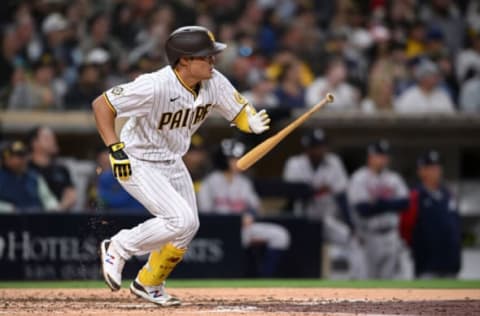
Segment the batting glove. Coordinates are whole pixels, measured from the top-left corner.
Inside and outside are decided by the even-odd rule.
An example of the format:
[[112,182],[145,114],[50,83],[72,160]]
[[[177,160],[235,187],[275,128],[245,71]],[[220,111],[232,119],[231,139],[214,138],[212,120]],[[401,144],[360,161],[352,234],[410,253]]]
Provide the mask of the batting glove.
[[110,155],[109,156],[112,169],[114,176],[119,179],[124,181],[128,179],[132,174],[130,161],[127,155],[124,151],[125,145],[123,142],[119,142],[113,144],[109,146]]
[[265,109],[264,109],[254,114],[250,111],[247,112],[248,118],[248,123],[250,128],[252,132],[256,134],[260,134],[266,131],[270,128],[269,124],[271,120],[270,119]]

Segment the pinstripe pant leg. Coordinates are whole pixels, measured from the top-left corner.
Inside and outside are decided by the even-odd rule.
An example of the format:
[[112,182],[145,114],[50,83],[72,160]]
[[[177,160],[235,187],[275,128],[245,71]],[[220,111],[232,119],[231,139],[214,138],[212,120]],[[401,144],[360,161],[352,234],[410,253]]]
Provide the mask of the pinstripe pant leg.
[[145,206],[154,217],[130,229],[123,229],[112,237],[113,244],[122,257],[128,259],[134,255],[143,255],[159,248],[166,243],[171,242],[180,238],[180,241],[173,244],[178,247],[186,247],[191,238],[182,243],[181,236],[189,235],[198,229],[198,218],[191,216],[197,211],[192,209],[189,202],[172,186],[170,178],[175,178],[180,169],[176,165],[168,166],[143,162],[131,158],[132,166],[132,175],[129,180],[121,182],[122,186],[136,199]]

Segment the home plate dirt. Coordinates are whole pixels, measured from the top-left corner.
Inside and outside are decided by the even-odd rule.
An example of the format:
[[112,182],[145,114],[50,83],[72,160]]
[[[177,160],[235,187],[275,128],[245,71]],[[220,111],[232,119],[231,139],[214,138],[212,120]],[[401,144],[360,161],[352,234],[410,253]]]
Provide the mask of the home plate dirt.
[[364,315],[374,316],[379,315],[433,315],[437,316],[468,315],[480,315],[480,289],[466,290],[389,289],[336,289],[314,288],[250,288],[234,289],[230,288],[198,289],[183,289],[170,289],[170,293],[182,299],[184,303],[181,307],[162,308],[136,298],[126,289],[113,293],[106,289],[0,289],[0,315],[17,316],[59,315],[76,316],[124,315],[129,316],[162,315],[174,316],[179,315],[214,315],[218,316],[229,315],[324,315],[341,316]]

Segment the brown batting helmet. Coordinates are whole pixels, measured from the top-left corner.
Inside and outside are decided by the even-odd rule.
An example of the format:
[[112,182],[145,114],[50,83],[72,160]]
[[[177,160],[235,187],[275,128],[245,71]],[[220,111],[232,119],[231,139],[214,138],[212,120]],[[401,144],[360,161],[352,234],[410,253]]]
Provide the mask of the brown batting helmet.
[[206,28],[199,26],[186,26],[177,29],[171,33],[165,44],[165,48],[169,64],[170,64],[173,68],[181,57],[198,57],[209,56],[217,54],[226,48],[226,44],[215,41],[213,34]]

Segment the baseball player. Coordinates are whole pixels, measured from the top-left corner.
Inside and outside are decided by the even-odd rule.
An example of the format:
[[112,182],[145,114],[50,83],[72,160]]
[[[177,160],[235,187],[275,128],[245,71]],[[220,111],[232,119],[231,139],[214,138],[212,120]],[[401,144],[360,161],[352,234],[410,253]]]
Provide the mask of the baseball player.
[[417,172],[420,182],[410,191],[410,204],[407,212],[402,213],[401,220],[402,234],[411,247],[415,270],[415,276],[421,278],[455,278],[461,267],[461,222],[457,207],[456,199],[443,180],[443,170],[442,163],[439,153],[434,150],[429,150],[417,159]]
[[346,194],[348,182],[348,177],[341,159],[335,154],[328,150],[326,134],[322,129],[314,129],[306,132],[300,139],[305,152],[289,158],[284,166],[283,179],[289,182],[301,182],[310,185],[314,192],[312,199],[308,201],[305,211],[307,219],[314,220],[319,220],[323,222],[323,236],[328,243],[345,250],[349,266],[349,273],[351,278],[359,278],[365,268],[362,254],[358,252],[358,246],[353,234],[354,229]]
[[365,277],[386,279],[395,278],[405,278],[408,271],[408,255],[399,234],[399,213],[407,209],[408,205],[408,189],[400,175],[388,169],[390,147],[388,141],[382,140],[367,146],[367,165],[362,167],[353,174],[348,189],[348,195],[349,201],[358,216],[358,233],[364,242],[367,269]]
[[[155,72],[141,75],[131,82],[117,86],[105,92],[92,103],[98,131],[110,151],[110,160],[114,174],[129,193],[146,207],[153,217],[133,228],[122,230],[111,238],[100,243],[103,274],[107,284],[113,291],[120,290],[124,263],[134,255],[149,254],[149,259],[130,286],[131,293],[162,306],[179,305],[181,301],[165,292],[164,282],[174,268],[181,260],[199,227],[197,207],[191,178],[181,158],[189,148],[191,136],[212,111],[216,111],[241,130],[258,134],[268,130],[270,120],[265,110],[258,112],[241,96],[224,76],[214,69],[215,56],[225,49],[226,45],[215,41],[213,34],[207,29],[199,26],[187,26],[178,29],[171,33],[165,45],[169,65]],[[114,129],[115,117],[129,117],[118,139]]]
[[215,155],[215,159],[216,170],[209,174],[201,184],[198,196],[199,210],[204,213],[229,214],[237,214],[243,216],[243,224],[241,233],[243,246],[247,247],[255,243],[261,242],[266,244],[266,250],[259,271],[259,275],[263,277],[272,277],[275,273],[280,262],[280,259],[284,251],[288,249],[290,242],[290,233],[282,226],[274,223],[260,222],[255,222],[254,219],[260,207],[260,200],[250,180],[239,172],[236,163],[246,150],[246,146],[238,140],[232,139],[224,139]]

